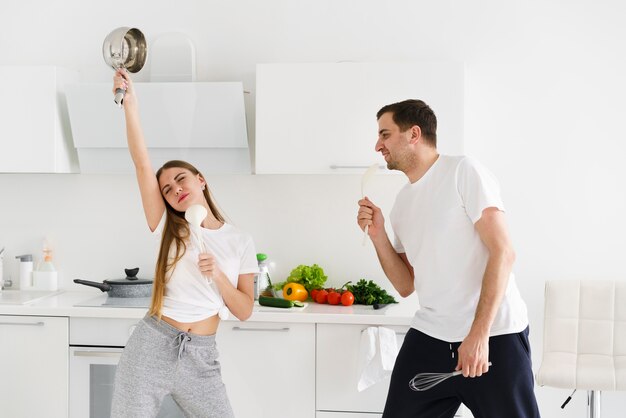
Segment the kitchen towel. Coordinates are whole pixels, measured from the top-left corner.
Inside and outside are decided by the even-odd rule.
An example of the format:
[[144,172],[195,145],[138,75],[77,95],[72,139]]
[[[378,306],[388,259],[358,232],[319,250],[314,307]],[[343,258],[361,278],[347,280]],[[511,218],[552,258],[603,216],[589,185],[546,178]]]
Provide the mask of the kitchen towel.
[[398,347],[396,335],[394,330],[383,327],[368,327],[361,332],[361,336],[359,358],[359,368],[357,389],[360,392],[391,375],[398,351]]

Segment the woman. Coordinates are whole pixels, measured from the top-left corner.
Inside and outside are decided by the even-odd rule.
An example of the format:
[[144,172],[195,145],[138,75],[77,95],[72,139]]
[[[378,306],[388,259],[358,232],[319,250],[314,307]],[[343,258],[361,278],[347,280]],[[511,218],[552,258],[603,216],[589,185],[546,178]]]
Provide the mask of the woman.
[[[251,237],[226,223],[210,196],[205,179],[195,167],[183,161],[169,161],[154,174],[143,137],[136,98],[131,79],[126,71],[119,70],[115,73],[113,92],[118,88],[126,89],[124,101],[128,146],[135,168],[144,210],[149,229],[161,237],[150,310],[134,331],[126,346],[117,368],[112,406],[112,417],[156,417],[164,397],[169,393],[188,417],[232,417],[233,413],[222,381],[215,341],[215,334],[220,320],[230,312],[240,320],[246,320],[252,314],[253,300],[253,276],[259,270]],[[203,205],[208,213],[201,225],[201,239],[207,251],[201,252],[192,243],[189,226],[184,217],[185,211],[192,205]]]

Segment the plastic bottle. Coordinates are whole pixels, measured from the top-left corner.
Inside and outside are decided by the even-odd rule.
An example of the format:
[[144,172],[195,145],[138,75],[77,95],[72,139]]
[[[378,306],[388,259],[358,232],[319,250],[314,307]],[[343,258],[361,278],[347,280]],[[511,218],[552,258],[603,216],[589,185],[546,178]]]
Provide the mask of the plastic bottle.
[[256,255],[259,267],[259,273],[255,277],[254,295],[254,299],[257,300],[260,295],[269,296],[273,296],[270,286],[271,281],[269,273],[269,262],[267,259],[267,254],[259,253]]
[[24,290],[32,288],[32,277],[33,267],[32,254],[22,255],[15,257],[20,260],[19,272],[19,276],[20,290]]
[[51,251],[48,246],[44,243],[44,257],[43,262],[40,263],[37,270],[33,272],[33,288],[40,290],[57,290],[58,286],[57,272],[52,262],[52,258]]

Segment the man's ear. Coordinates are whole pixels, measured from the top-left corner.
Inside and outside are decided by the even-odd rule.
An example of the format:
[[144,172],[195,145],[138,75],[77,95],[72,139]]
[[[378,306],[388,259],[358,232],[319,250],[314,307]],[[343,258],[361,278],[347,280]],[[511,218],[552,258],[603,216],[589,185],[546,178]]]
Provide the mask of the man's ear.
[[417,125],[413,125],[410,129],[409,127],[410,135],[409,142],[414,145],[415,144],[420,140],[422,135],[421,130],[421,128]]

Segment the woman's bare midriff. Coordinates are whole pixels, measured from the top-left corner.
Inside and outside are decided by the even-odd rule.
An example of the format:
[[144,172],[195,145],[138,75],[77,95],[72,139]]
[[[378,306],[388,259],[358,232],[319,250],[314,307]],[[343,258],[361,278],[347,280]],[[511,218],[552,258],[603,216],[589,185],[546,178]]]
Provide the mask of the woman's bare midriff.
[[173,319],[166,316],[162,316],[162,320],[182,331],[197,335],[203,335],[201,336],[211,335],[215,334],[217,330],[220,320],[218,315],[215,315],[200,321],[188,323],[183,322],[179,322]]

